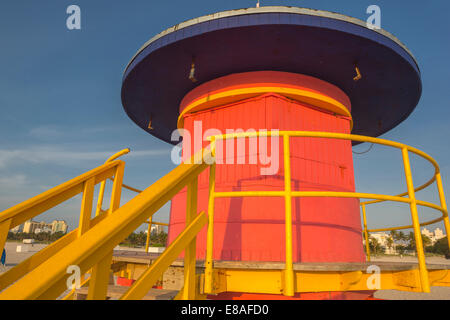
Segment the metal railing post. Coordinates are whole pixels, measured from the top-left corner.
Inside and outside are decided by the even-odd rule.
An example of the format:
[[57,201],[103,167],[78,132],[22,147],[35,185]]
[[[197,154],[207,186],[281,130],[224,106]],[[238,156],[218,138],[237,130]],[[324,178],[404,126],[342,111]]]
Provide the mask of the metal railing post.
[[408,150],[406,147],[402,148],[402,153],[404,165],[405,174],[407,186],[410,203],[410,207],[414,232],[416,245],[417,256],[418,258],[421,288],[423,292],[430,292],[430,288],[427,268],[426,267],[425,257],[421,233],[420,228],[420,224],[417,210],[417,206],[412,176],[409,157]]
[[[197,237],[195,236],[188,245],[185,250],[184,267],[184,287],[182,297],[183,300],[191,300],[195,299],[196,295],[196,241]],[[186,220],[186,227],[190,225],[196,217],[197,213],[197,199],[198,179],[198,175],[187,186]]]
[[[205,278],[204,293],[213,293],[213,256],[214,224],[215,186],[215,178],[216,164],[215,162],[210,166],[209,181],[209,188],[208,211],[208,216],[207,239],[206,253],[205,264]],[[211,144],[213,146],[215,146],[215,137],[212,137]],[[215,155],[213,149],[213,156]]]
[[284,181],[285,203],[285,226],[286,248],[285,282],[284,287],[284,295],[289,296],[294,296],[295,290],[294,282],[293,261],[292,231],[292,203],[291,186],[290,151],[290,145],[289,147],[290,138],[288,134],[283,134],[283,138],[284,162]]
[[437,172],[436,177],[436,182],[439,194],[439,195],[441,206],[444,210],[443,217],[444,224],[448,242],[449,249],[450,251],[450,225],[445,196],[442,181],[441,174]]
[[367,229],[366,210],[365,204],[362,204],[363,219],[364,227],[365,245],[366,249],[367,261],[371,262],[370,257],[370,250],[368,233]]
[[12,219],[7,219],[7,220],[0,222],[0,258],[2,254],[7,240],[8,235],[11,225]]
[[104,195],[105,191],[106,184],[106,180],[103,180],[100,185],[99,192],[96,209],[95,216],[97,216],[100,214],[103,202]]
[[81,206],[79,224],[77,234],[78,238],[90,228],[90,223],[92,211],[93,198],[94,190],[95,177],[93,177],[88,180],[84,182],[82,202]]

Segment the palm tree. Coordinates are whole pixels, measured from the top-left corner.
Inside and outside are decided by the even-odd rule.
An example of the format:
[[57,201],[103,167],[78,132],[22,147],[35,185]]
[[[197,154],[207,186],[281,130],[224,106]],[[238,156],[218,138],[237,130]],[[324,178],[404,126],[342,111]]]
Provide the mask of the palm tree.
[[408,242],[408,244],[407,248],[410,250],[415,250],[416,245],[415,242],[415,237],[414,232],[410,232],[406,238]]
[[423,246],[426,247],[431,246],[432,242],[430,238],[427,236],[423,234],[422,237]]
[[398,234],[398,240],[400,241],[404,241],[406,240],[406,236],[405,235],[401,230]]
[[377,239],[373,237],[370,237],[369,240],[369,248],[375,255],[380,251],[381,247]]
[[392,237],[388,237],[386,240],[386,244],[389,249],[391,249],[393,247],[394,243],[393,239]]

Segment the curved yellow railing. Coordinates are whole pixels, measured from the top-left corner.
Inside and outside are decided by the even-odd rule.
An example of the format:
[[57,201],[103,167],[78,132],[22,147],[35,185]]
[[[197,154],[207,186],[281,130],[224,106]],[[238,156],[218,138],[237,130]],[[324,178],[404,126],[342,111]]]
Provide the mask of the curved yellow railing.
[[[364,223],[364,232],[369,262],[370,254],[368,248],[368,232],[414,228],[416,247],[419,266],[421,288],[423,292],[429,292],[430,288],[421,234],[419,227],[443,221],[448,236],[450,226],[439,166],[433,158],[424,152],[408,145],[383,139],[351,134],[324,132],[298,131],[262,131],[260,132],[243,132],[212,136],[208,138],[214,148],[218,139],[223,140],[267,136],[275,136],[283,138],[283,147],[285,175],[285,184],[284,191],[255,191],[233,192],[215,192],[215,164],[211,165],[210,172],[209,225],[208,229],[205,280],[205,292],[212,293],[213,257],[212,258],[213,243],[214,199],[228,197],[285,197],[286,227],[286,248],[285,295],[292,296],[294,292],[294,279],[292,253],[292,224],[291,201],[292,197],[329,197],[371,199],[372,200],[361,203]],[[408,191],[394,196],[390,195],[350,192],[319,191],[291,191],[290,164],[290,153],[289,149],[290,141],[292,137],[326,138],[366,142],[393,147],[401,150],[402,154],[406,180]],[[389,228],[368,230],[367,225],[365,207],[369,204],[384,202],[389,201],[408,203],[411,211],[412,225]],[[428,161],[435,167],[435,172],[432,178],[420,187],[414,188],[409,157],[409,152],[416,154]],[[441,205],[415,199],[415,193],[428,187],[436,181]],[[442,216],[431,221],[420,223],[417,211],[417,206],[423,206],[440,211]],[[450,249],[450,238],[448,238]]]

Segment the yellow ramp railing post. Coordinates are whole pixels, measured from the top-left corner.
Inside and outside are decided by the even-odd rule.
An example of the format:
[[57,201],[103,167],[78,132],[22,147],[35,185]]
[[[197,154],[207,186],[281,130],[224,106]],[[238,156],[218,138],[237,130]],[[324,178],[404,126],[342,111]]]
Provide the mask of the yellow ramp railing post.
[[1,222],[0,223],[0,256],[2,255],[3,251],[11,225],[12,219],[8,219]]
[[285,209],[285,226],[286,248],[285,274],[284,295],[289,296],[294,296],[295,289],[294,286],[293,255],[292,234],[292,205],[291,182],[290,155],[290,148],[289,144],[290,136],[287,134],[283,134],[284,162],[284,175]]
[[365,245],[366,249],[367,261],[371,262],[370,257],[370,253],[369,238],[367,228],[366,209],[365,203],[360,206],[362,207],[363,219],[364,227]]
[[443,219],[447,237],[449,249],[450,251],[450,225],[445,196],[440,172],[436,174],[436,180],[441,206],[444,210],[443,215]]
[[195,218],[178,236],[162,254],[158,258],[136,281],[120,299],[123,300],[137,300],[143,298],[163,273],[172,263],[186,247],[186,243],[190,243],[207,223],[207,218],[205,212],[200,212]]
[[430,288],[427,268],[426,267],[425,257],[421,233],[420,228],[420,224],[417,209],[417,205],[414,188],[409,157],[408,150],[405,146],[402,150],[402,153],[406,180],[410,205],[412,219],[415,238],[417,255],[419,264],[420,281],[422,290],[424,292],[430,292]]
[[[88,293],[87,300],[105,300],[107,293],[107,288],[110,278],[110,268],[112,261],[113,251],[109,251],[92,269],[92,273]],[[116,210],[120,207],[120,202],[124,170],[125,165],[122,161],[117,167],[115,172],[108,215],[112,214]]]
[[152,220],[152,216],[151,216],[148,221],[147,235],[146,239],[145,252],[148,253],[149,248],[150,244],[151,232]]
[[[184,267],[184,287],[182,297],[183,300],[191,300],[195,299],[196,295],[196,241],[197,237],[195,236],[188,245],[185,250]],[[187,186],[186,220],[186,227],[188,227],[194,220],[197,214],[197,199],[198,179],[198,175]]]
[[83,194],[80,215],[79,224],[77,232],[77,236],[79,237],[83,234],[88,230],[90,226],[90,222],[92,211],[93,199],[94,189],[95,177],[93,177],[88,180],[84,182],[83,189]]

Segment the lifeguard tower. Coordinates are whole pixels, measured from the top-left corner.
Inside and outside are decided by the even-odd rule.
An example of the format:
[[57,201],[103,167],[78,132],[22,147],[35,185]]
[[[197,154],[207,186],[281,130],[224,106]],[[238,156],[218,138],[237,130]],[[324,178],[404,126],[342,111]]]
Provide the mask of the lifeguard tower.
[[[365,22],[335,13],[291,7],[260,7],[220,12],[181,23],[160,33],[144,44],[127,66],[123,76],[122,101],[126,113],[139,126],[155,137],[172,144],[179,144],[172,133],[179,128],[185,131],[182,148],[184,163],[142,192],[122,184],[124,162],[115,159],[129,150],[113,156],[101,167],[0,214],[3,231],[77,193],[84,192],[79,228],[34,260],[34,268],[18,266],[0,277],[2,291],[0,298],[57,298],[67,277],[64,271],[68,264],[80,265],[83,274],[89,274],[84,283],[88,299],[102,299],[108,295],[108,273],[129,278],[131,287],[123,292],[122,299],[142,299],[159,280],[163,289],[169,289],[161,277],[169,277],[167,269],[182,275],[175,298],[252,299],[365,299],[378,289],[392,289],[429,293],[430,286],[450,286],[450,274],[446,265],[426,265],[420,230],[421,226],[443,221],[448,235],[450,227],[439,167],[429,155],[410,146],[377,138],[405,120],[418,104],[422,89],[419,67],[411,52],[389,32],[368,28]],[[418,263],[377,263],[381,271],[380,288],[370,286],[368,235],[372,230],[366,225],[366,206],[385,201],[403,202],[411,208],[412,225],[377,230],[414,229]],[[352,145],[367,142],[397,148],[402,154],[408,191],[394,196],[355,192]],[[168,248],[160,255],[145,254],[131,258],[113,251],[114,247],[141,224],[147,221],[169,199],[171,203]],[[434,164],[435,173],[427,183],[418,187],[413,186],[409,156],[413,152]],[[440,197],[440,205],[418,200],[415,193],[435,183]],[[419,222],[417,209],[421,206],[436,209],[441,215],[433,221]],[[109,210],[101,209],[106,180],[114,177]],[[140,193],[133,199],[120,207],[120,191],[123,186]],[[93,189],[96,183],[101,183],[96,215],[91,221]],[[260,160],[270,155],[276,166]],[[50,270],[49,275],[42,276],[43,270]],[[239,154],[239,142],[245,151]],[[74,290],[65,297],[73,298]]]

